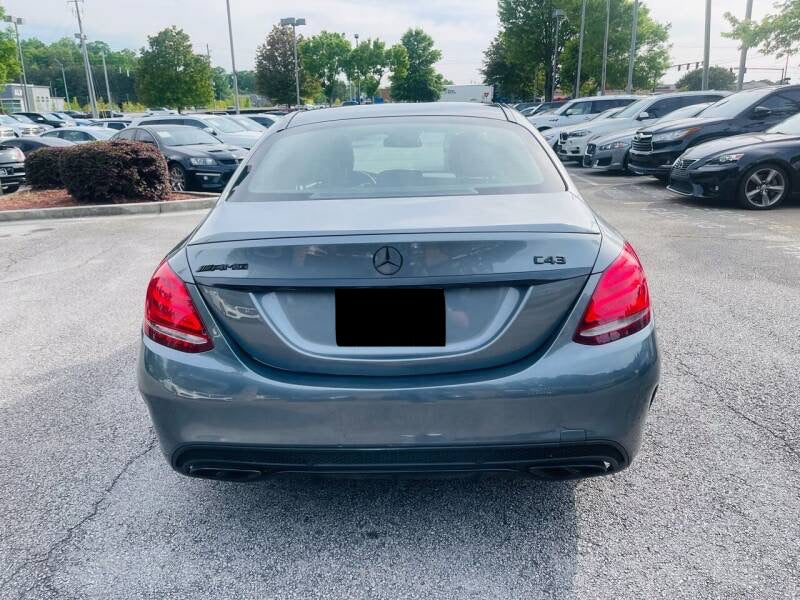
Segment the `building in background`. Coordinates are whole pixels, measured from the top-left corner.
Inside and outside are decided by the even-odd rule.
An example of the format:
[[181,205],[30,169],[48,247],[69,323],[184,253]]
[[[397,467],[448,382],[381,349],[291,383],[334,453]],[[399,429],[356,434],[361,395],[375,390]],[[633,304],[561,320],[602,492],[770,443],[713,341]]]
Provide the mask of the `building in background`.
[[[28,84],[28,98],[32,100],[33,105],[27,108],[28,111],[39,112],[62,111],[67,107],[64,98],[50,96],[50,87]],[[0,106],[6,114],[25,110],[23,98],[24,93],[22,84],[16,83],[7,83],[0,92]]]
[[439,101],[444,102],[463,102],[486,103],[491,103],[493,99],[493,86],[481,85],[446,85]]

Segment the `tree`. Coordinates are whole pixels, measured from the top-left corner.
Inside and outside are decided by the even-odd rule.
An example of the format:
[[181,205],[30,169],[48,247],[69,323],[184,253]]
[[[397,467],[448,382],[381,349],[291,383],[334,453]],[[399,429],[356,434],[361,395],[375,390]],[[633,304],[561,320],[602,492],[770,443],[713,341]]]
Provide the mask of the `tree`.
[[[548,97],[554,79],[557,86],[568,93],[574,93],[579,43],[580,13],[583,0],[498,0],[500,32],[485,53],[483,73],[486,83],[499,87],[502,95],[530,99],[541,94]],[[638,16],[637,53],[634,68],[634,86],[649,89],[663,74],[669,64],[668,27],[654,21],[645,5],[640,5]],[[633,6],[633,0],[615,0],[611,5],[607,83],[608,88],[622,88],[626,85]],[[588,0],[582,64],[582,94],[594,93],[599,89],[605,24],[606,0]],[[563,10],[566,18],[561,22],[557,41],[553,13],[556,9]],[[558,54],[559,69],[553,73],[553,57]]]
[[240,71],[237,71],[237,81],[239,89],[241,93],[256,93],[256,86],[255,79],[256,81],[255,71],[251,70],[244,70]]
[[203,106],[209,104],[213,99],[212,70],[208,59],[193,52],[190,38],[184,31],[173,26],[148,37],[148,47],[142,49],[136,72],[136,87],[141,101],[149,105],[174,107],[180,110],[189,106]]
[[328,32],[324,30],[317,35],[303,41],[299,48],[303,66],[308,75],[318,80],[328,101],[332,103],[337,81],[340,75],[345,69],[351,49],[350,42],[346,39],[345,34]]
[[363,94],[368,97],[374,96],[380,86],[383,77],[391,62],[391,49],[387,51],[385,43],[378,39],[361,42],[350,54],[349,61],[349,71],[358,83]]
[[[709,89],[716,90],[733,90],[736,79],[734,73],[727,69],[720,67],[713,66],[709,68]],[[693,91],[702,89],[702,85],[703,69],[697,69],[687,73],[676,83],[676,87],[681,90]]]
[[[669,25],[663,25],[653,20],[646,4],[640,3],[637,19],[637,50],[634,65],[633,86],[638,89],[650,89],[655,87],[670,63],[669,44]],[[633,1],[623,0],[611,3],[607,76],[607,86],[612,89],[621,89],[626,86],[633,14]],[[605,0],[589,0],[587,4],[583,55],[582,60],[582,84],[581,95],[594,93],[599,90],[601,81],[602,59],[606,4]],[[580,14],[582,0],[561,0],[567,16],[565,31],[567,36],[560,62],[561,88],[575,94],[574,85],[576,80],[579,43]]]
[[443,90],[442,76],[435,71],[433,65],[441,59],[441,52],[435,48],[433,39],[420,28],[408,30],[401,38],[401,43],[407,54],[407,67],[404,71],[393,70],[391,90],[392,98],[399,101],[424,102],[438,100]]
[[731,32],[723,33],[724,37],[738,40],[749,47],[760,47],[765,54],[774,54],[779,57],[795,54],[800,50],[800,0],[784,0],[774,6],[780,10],[777,14],[769,14],[760,22],[740,20],[730,13],[726,13],[725,16],[732,28]]
[[[257,48],[256,59],[256,91],[260,94],[267,97],[280,104],[293,105],[296,101],[294,50],[293,45],[292,30],[288,27],[274,26],[263,44]],[[315,95],[314,87],[319,87],[319,83],[312,80],[308,76],[303,65],[303,61],[299,61],[299,71],[301,98]],[[302,36],[298,36],[298,48],[303,46],[304,41]]]
[[218,66],[213,68],[212,73],[212,83],[214,91],[214,100],[224,100],[233,97],[233,92],[231,84],[231,75],[223,68]]
[[[15,39],[13,31],[9,26],[3,30],[0,30],[0,83],[5,83],[16,77],[19,72],[19,64],[17,56],[17,51]],[[6,15],[4,9],[0,6],[0,20]]]

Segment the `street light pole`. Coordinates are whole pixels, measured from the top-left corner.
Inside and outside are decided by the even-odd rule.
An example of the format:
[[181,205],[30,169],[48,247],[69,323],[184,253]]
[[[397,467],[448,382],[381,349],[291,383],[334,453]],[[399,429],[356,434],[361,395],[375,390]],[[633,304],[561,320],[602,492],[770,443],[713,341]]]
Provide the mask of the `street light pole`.
[[292,27],[295,72],[296,94],[296,106],[299,107],[300,103],[299,67],[296,34],[296,27],[306,25],[306,21],[305,18],[300,18],[290,17],[281,19],[280,24],[284,26],[288,25]]
[[580,97],[580,86],[581,78],[582,58],[585,29],[585,17],[587,0],[583,0],[582,5],[580,25],[580,31],[579,46],[577,64],[577,70],[575,91],[573,95],[575,99]]
[[603,54],[602,67],[601,84],[600,95],[605,95],[607,76],[608,43],[609,36],[610,18],[611,0],[606,0],[606,20],[604,37]]
[[68,106],[71,105],[67,85],[64,66],[60,61],[56,60],[57,63],[60,67],[62,74],[62,78],[65,92],[65,96]]
[[24,24],[24,20],[21,18],[16,18],[9,15],[5,15],[4,20],[13,24],[15,32],[19,58],[20,62],[23,88],[23,98],[24,110],[28,111],[35,110],[35,106],[31,106],[28,90],[28,88],[24,58],[19,36],[18,25]]
[[711,0],[706,0],[705,23],[704,55],[704,61],[702,81],[702,90],[707,90],[709,85],[710,50],[711,18]]
[[93,118],[99,118],[93,80],[86,42],[86,36],[84,35],[79,5],[82,0],[68,0],[68,3],[74,3],[79,27],[79,33],[74,36],[79,39],[81,44],[87,83],[88,94]]
[[626,88],[627,93],[632,93],[633,87],[634,66],[635,62],[637,38],[638,20],[638,0],[634,0],[632,26],[631,44],[629,58],[628,78]]
[[[105,53],[101,52],[102,65],[103,65],[105,83],[107,95],[107,101],[109,105],[109,110],[113,112],[112,106],[113,102],[111,94],[109,82],[105,57]],[[109,118],[114,115],[109,114]]]
[[[233,76],[232,79],[234,91],[235,109],[236,114],[240,114],[240,105],[237,74],[235,62],[234,43],[232,27],[230,4],[230,0],[226,0],[227,15],[228,21],[229,36],[231,52],[231,59]],[[295,62],[296,60],[296,49],[295,51]],[[209,64],[210,62],[210,55],[209,57]]]
[[[360,104],[360,79],[359,74],[356,70],[355,74],[356,76],[356,96],[358,104]],[[354,34],[355,42],[355,49],[357,49],[359,42],[359,33]]]

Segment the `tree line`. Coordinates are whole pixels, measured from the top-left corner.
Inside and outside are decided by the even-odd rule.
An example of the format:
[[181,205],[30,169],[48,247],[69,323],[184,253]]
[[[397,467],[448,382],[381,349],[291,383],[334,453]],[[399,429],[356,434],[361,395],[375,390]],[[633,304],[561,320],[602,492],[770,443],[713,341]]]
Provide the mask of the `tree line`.
[[[431,37],[420,28],[408,30],[397,44],[390,46],[380,39],[367,39],[354,46],[344,34],[325,31],[307,38],[297,37],[301,96],[303,101],[335,103],[353,96],[373,97],[387,79],[392,99],[399,101],[429,101],[438,99],[446,80],[433,68],[442,56]],[[122,109],[135,110],[150,106],[167,106],[172,108],[223,106],[233,103],[232,76],[225,68],[212,66],[209,55],[195,52],[190,36],[174,25],[148,37],[146,46],[137,52],[130,49],[114,50],[103,41],[88,42],[87,48],[97,96],[104,106],[108,103],[102,61],[104,54],[113,103]],[[85,107],[88,102],[88,91],[81,48],[74,38],[64,38],[48,44],[34,37],[21,41],[29,84],[49,86],[55,96],[69,97],[73,108]],[[257,50],[254,70],[237,71],[237,82],[240,94],[258,94],[277,104],[296,104],[294,46],[291,28],[274,26]],[[0,30],[0,83],[19,80],[20,68],[13,30]]]

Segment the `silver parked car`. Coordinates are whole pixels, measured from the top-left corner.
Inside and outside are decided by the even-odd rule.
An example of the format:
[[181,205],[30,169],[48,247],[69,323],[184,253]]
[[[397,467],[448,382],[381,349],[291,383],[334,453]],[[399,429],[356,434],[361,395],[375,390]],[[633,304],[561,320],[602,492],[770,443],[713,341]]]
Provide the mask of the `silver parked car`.
[[[597,135],[589,139],[582,161],[583,166],[595,169],[611,171],[626,170],[631,146],[638,128],[633,128],[605,135]],[[702,104],[694,104],[676,110],[650,123],[657,124],[698,116],[704,110],[714,103],[710,102]]]
[[73,127],[66,127],[54,129],[42,134],[42,137],[52,137],[61,139],[75,143],[84,143],[94,141],[101,141],[110,139],[116,132],[115,130],[97,126],[75,126]]
[[135,119],[130,126],[166,124],[171,125],[182,125],[200,128],[226,144],[243,148],[250,150],[261,137],[262,132],[249,130],[239,123],[223,115],[196,114],[180,115],[170,115],[149,116]]
[[552,479],[612,474],[629,465],[640,447],[643,427],[659,381],[659,358],[647,281],[638,257],[623,237],[593,213],[537,131],[518,112],[471,102],[344,107],[292,113],[271,128],[236,171],[207,219],[161,261],[148,285],[137,381],[171,467],[188,476],[241,481],[282,473],[375,474],[505,471]]
[[39,136],[53,127],[45,125],[40,125],[21,115],[14,117],[7,115],[0,115],[0,138],[20,137],[29,136]]
[[692,105],[717,102],[731,93],[726,91],[692,91],[665,94],[649,97],[638,101],[626,107],[607,121],[601,123],[597,122],[587,123],[583,126],[573,126],[567,131],[562,130],[559,155],[566,158],[582,161],[588,141],[592,137],[626,130],[635,127],[642,128],[653,124],[658,119],[678,109]]

